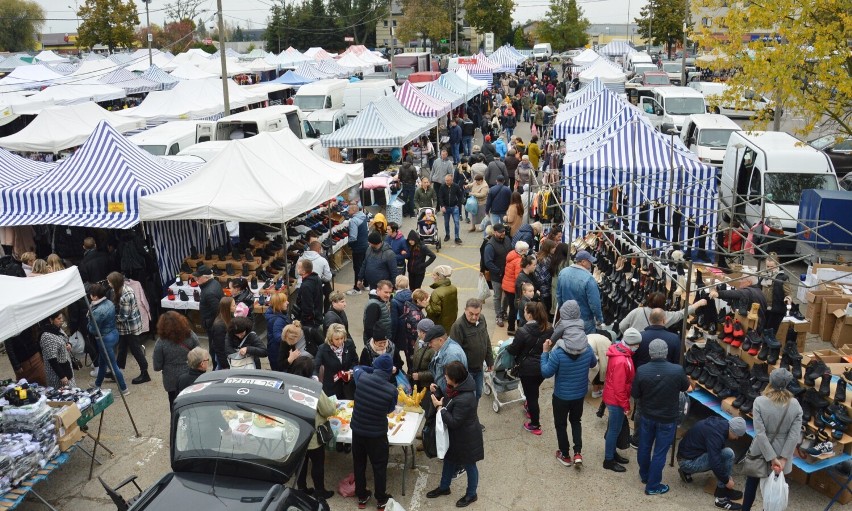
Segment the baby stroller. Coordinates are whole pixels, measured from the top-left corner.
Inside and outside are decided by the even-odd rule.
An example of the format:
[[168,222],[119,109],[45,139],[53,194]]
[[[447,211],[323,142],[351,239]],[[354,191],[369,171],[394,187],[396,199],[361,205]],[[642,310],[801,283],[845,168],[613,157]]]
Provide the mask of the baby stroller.
[[[437,251],[440,251],[442,242],[440,236],[439,223],[434,208],[419,208],[417,216],[417,231],[420,237],[422,243],[427,244],[434,245]],[[425,234],[420,228],[420,222],[428,211],[432,212],[435,218],[434,231],[432,234]]]
[[[509,338],[498,345],[495,361],[492,372],[486,372],[485,377],[483,393],[492,396],[492,408],[495,413],[499,413],[501,407],[511,403],[525,401],[526,398],[520,385],[520,380],[509,375],[508,372],[514,365],[514,356],[507,351],[508,346],[511,345],[513,339]],[[516,390],[519,392],[519,398],[505,401],[500,401],[499,394],[504,394]]]

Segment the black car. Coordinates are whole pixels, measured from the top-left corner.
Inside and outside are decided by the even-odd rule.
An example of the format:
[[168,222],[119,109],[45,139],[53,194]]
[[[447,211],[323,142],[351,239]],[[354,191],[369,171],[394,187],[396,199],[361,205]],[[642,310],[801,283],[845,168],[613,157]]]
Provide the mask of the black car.
[[309,379],[272,371],[235,369],[206,373],[176,398],[171,423],[171,472],[141,494],[129,511],[174,510],[193,511],[243,510],[252,511],[328,511],[327,504],[286,485],[300,469],[311,437],[315,433],[314,422],[318,397],[322,389],[319,383]]
[[841,179],[848,174],[852,173],[852,138],[841,134],[830,134],[808,142],[808,144],[817,149],[826,153],[830,159],[837,175]]

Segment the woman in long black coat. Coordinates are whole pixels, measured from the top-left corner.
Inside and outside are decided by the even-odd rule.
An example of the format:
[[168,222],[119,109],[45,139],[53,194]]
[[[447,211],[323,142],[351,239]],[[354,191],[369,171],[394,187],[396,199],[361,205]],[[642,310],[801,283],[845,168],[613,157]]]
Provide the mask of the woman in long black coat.
[[413,290],[421,288],[425,275],[427,267],[435,260],[436,256],[422,241],[419,234],[415,230],[411,230],[408,235],[407,242],[409,247],[408,268],[410,283],[409,289]]
[[484,459],[484,447],[482,431],[477,414],[478,401],[475,394],[476,384],[463,364],[454,360],[445,366],[445,376],[448,389],[446,395],[441,396],[441,388],[432,383],[431,388],[432,392],[432,402],[449,432],[449,447],[445,455],[440,485],[426,494],[428,499],[450,494],[450,484],[458,468],[463,467],[467,474],[467,488],[464,496],[456,502],[456,507],[465,507],[477,500],[478,474],[476,463]]
[[316,374],[323,386],[323,392],[328,396],[335,396],[339,399],[352,399],[354,395],[354,383],[351,378],[353,369],[358,363],[358,357],[354,342],[347,338],[347,333],[344,326],[336,322],[328,326],[326,336],[326,342],[319,346],[314,362],[314,374]]

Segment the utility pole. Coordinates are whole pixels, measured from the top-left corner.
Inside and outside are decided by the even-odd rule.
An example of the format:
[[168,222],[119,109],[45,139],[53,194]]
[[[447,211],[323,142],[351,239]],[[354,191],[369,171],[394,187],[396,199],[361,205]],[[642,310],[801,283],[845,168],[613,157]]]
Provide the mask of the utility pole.
[[653,22],[653,0],[651,0],[648,5],[649,9],[649,20],[648,35],[647,50],[650,55],[651,52],[651,48],[653,45],[652,20]]
[[222,0],[217,0],[218,20],[218,29],[219,33],[218,37],[220,46],[219,50],[221,67],[221,74],[223,90],[224,110],[224,116],[230,115],[229,95],[227,69],[225,41],[225,30],[223,17]]
[[690,4],[689,0],[685,0],[685,10],[683,26],[683,41],[681,65],[682,65],[681,78],[681,86],[687,86],[687,72],[685,63],[686,59],[687,43],[687,34],[690,12]]
[[390,0],[389,5],[389,20],[390,42],[390,54],[392,57],[395,53],[395,46],[394,41],[395,35],[393,15],[393,8],[394,0]]
[[455,35],[455,45],[454,43],[456,57],[459,55],[458,27],[459,23],[459,4],[458,0],[456,0],[455,5],[454,25]]
[[146,8],[146,22],[148,31],[147,32],[147,37],[149,60],[149,66],[153,66],[152,57],[152,44],[153,36],[151,30],[150,18],[149,13],[149,4],[151,0],[142,0],[145,4]]

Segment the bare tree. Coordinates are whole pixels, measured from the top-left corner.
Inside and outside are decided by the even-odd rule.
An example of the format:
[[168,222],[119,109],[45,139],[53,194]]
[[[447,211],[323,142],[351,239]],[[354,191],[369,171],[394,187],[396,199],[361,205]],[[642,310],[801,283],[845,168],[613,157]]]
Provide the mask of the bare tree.
[[165,11],[168,19],[171,19],[179,21],[184,20],[195,20],[198,16],[199,12],[199,8],[205,0],[175,0],[165,5]]

